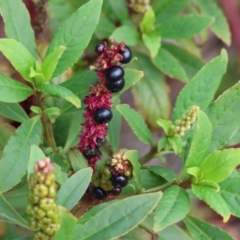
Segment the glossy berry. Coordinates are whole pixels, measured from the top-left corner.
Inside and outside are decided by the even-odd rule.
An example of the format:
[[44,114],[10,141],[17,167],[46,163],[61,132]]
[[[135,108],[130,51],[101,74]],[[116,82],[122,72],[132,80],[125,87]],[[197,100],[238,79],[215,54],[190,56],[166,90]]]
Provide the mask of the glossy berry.
[[105,74],[105,79],[106,77],[107,82],[115,82],[119,80],[123,79],[124,75],[124,71],[122,67],[118,66],[113,66],[109,68],[108,68]]
[[105,47],[103,43],[98,43],[100,44],[97,44],[95,48],[95,52],[99,55],[103,53]]
[[119,52],[122,56],[123,58],[120,62],[124,64],[129,63],[131,61],[132,57],[132,53],[128,46],[125,46],[125,51],[119,51]]
[[98,123],[101,124],[107,123],[111,120],[113,116],[111,111],[110,109],[106,107],[101,107],[103,108],[96,109],[93,115],[94,120]]
[[85,151],[84,153],[83,153],[86,158],[90,158],[95,157],[101,154],[101,151],[97,148],[93,149],[95,148],[88,147]]
[[116,175],[112,177],[111,180],[113,186],[116,187],[125,187],[128,183],[128,178],[125,176],[121,175],[117,175],[116,177]]
[[121,194],[122,190],[122,188],[118,187],[116,187],[114,188],[108,192],[109,194],[113,196],[117,196]]
[[107,82],[106,86],[109,91],[113,93],[116,93],[120,91],[124,88],[125,82],[124,78],[121,79],[115,82]]
[[92,196],[97,199],[100,200],[104,199],[106,197],[106,193],[102,188],[98,187],[94,187],[92,190]]

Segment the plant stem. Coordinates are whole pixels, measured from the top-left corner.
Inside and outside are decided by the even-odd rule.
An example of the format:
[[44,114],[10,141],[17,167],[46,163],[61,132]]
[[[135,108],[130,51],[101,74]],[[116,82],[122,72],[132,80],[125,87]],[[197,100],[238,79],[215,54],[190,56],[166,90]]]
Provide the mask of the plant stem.
[[143,165],[153,158],[157,152],[158,148],[157,150],[157,146],[153,146],[150,150],[146,155],[139,159],[139,163],[142,165]]
[[[52,148],[55,151],[53,152],[58,152],[58,151],[54,137],[52,129],[52,124],[49,118],[46,114],[42,113],[41,117],[42,125],[43,123],[44,135],[45,141],[47,142],[48,146]],[[42,97],[42,94],[38,92],[36,95],[37,99],[37,100],[38,105],[41,109],[43,113],[45,107],[44,100]]]

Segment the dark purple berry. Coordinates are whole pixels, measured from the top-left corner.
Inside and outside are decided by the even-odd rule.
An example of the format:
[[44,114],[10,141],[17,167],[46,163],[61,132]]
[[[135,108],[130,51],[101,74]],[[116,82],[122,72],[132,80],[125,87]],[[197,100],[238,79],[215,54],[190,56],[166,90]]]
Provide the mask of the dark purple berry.
[[121,79],[115,82],[107,82],[106,86],[109,91],[113,93],[116,93],[120,91],[124,88],[125,82],[124,78]]
[[106,142],[106,138],[101,139],[103,138],[97,138],[96,142],[97,140],[97,147],[99,148],[103,146]]
[[123,51],[119,51],[119,52],[122,56],[123,58],[120,62],[124,64],[129,63],[131,61],[132,57],[132,53],[128,46],[125,46],[125,50]]
[[95,48],[95,52],[99,55],[103,53],[105,46],[103,43],[98,43],[100,44],[97,44]]
[[83,154],[86,158],[90,158],[95,157],[101,154],[101,151],[97,148],[93,149],[95,148],[88,147]]
[[106,70],[105,77],[108,83],[109,82],[115,82],[123,78],[124,76],[124,71],[122,67],[118,66],[113,66],[111,67]]
[[102,188],[98,187],[94,187],[92,190],[92,196],[97,199],[100,200],[104,199],[106,197],[106,193]]
[[115,176],[117,175],[113,176],[112,175],[111,182],[112,183],[114,187],[125,187],[128,183],[128,178],[126,176],[120,175]]
[[117,196],[121,194],[122,190],[122,188],[118,187],[113,188],[112,190],[108,191],[109,194],[113,196]]
[[109,108],[105,107],[101,107],[103,108],[96,109],[93,115],[94,120],[98,123],[101,124],[108,123],[112,118],[113,117],[112,112]]

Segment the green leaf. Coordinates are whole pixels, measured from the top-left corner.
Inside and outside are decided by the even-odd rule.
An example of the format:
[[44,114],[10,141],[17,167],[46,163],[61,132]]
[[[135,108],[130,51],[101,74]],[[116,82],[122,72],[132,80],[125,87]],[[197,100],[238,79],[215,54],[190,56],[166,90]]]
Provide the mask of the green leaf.
[[117,151],[119,148],[120,135],[121,129],[122,117],[120,113],[116,110],[115,106],[121,103],[119,98],[117,97],[113,100],[113,104],[114,108],[112,108],[113,117],[111,121],[109,122],[108,127],[108,134],[111,147],[113,151]]
[[117,106],[116,107],[116,108],[122,115],[128,123],[132,129],[133,131],[139,139],[140,140],[145,143],[152,143],[152,138],[151,133],[140,114],[133,109],[130,108],[129,105],[125,104],[121,104]]
[[176,155],[178,155],[182,152],[182,148],[183,142],[182,144],[182,139],[179,135],[175,134],[177,135],[174,135],[170,137],[168,137],[168,143],[171,147]]
[[9,222],[16,224],[25,228],[29,228],[28,226],[28,222],[25,221],[15,210],[7,201],[3,196],[3,195],[0,194],[0,220],[6,221]]
[[203,179],[206,179],[211,180],[217,183],[222,181],[230,175],[236,167],[236,166],[240,164],[240,149],[224,149],[226,150],[218,151],[214,152],[206,157],[203,161],[199,167],[200,169],[200,173],[204,174],[203,175]]
[[117,42],[121,42],[124,38],[124,42],[129,46],[132,46],[137,45],[140,40],[140,36],[136,28],[132,26],[124,25],[122,26],[115,29],[115,30],[109,38],[111,39],[115,39],[116,41]]
[[192,185],[192,189],[194,194],[200,199],[202,200],[210,206],[213,210],[219,214],[224,218],[224,222],[227,222],[230,217],[231,213],[226,203],[219,192],[216,192],[213,187],[204,186]]
[[73,240],[74,233],[77,223],[77,219],[69,212],[64,208],[61,207],[59,212],[60,218],[60,228],[56,234],[54,235],[53,240]]
[[47,114],[49,116],[58,116],[62,113],[60,113],[60,109],[56,107],[50,107],[52,108],[48,108],[43,111],[43,113]]
[[152,58],[154,58],[157,54],[160,48],[161,44],[161,38],[157,33],[153,32],[152,33],[144,34],[143,33],[142,38],[143,42],[150,52],[151,59]]
[[220,183],[220,192],[219,192],[226,203],[232,215],[239,217],[240,217],[240,190],[239,186],[240,182],[240,178],[238,177],[234,178],[229,178]]
[[174,133],[173,130],[173,123],[171,121],[162,119],[158,119],[157,122],[157,123],[163,130],[166,135],[170,135]]
[[100,18],[99,22],[95,31],[96,36],[100,39],[104,39],[109,37],[115,29],[115,26],[109,19],[102,15]]
[[128,12],[127,3],[125,1],[121,1],[109,0],[109,2],[110,4],[115,17],[121,22],[123,23],[124,21],[128,19]]
[[186,7],[189,2],[189,0],[180,0],[182,1],[176,0],[160,0],[162,1],[157,1],[153,2],[153,8],[155,12],[156,18],[156,26],[160,25],[163,22],[170,19],[176,15],[180,12]]
[[191,240],[191,238],[186,234],[184,230],[183,230],[179,227],[175,225],[172,225],[164,229],[158,233],[159,237],[159,240],[172,240],[176,239],[185,240]]
[[156,27],[156,31],[159,33],[162,38],[178,39],[182,39],[189,38],[195,35],[208,27],[213,23],[214,19],[210,17],[200,16],[191,15],[187,15],[185,16],[181,16],[170,19],[159,26]]
[[[227,143],[233,136],[237,131],[240,126],[239,120],[240,114],[239,103],[240,105],[240,82],[239,82],[225,92],[215,101],[211,104],[209,106],[205,111],[209,118],[211,122],[213,127],[212,140],[210,147],[209,152],[211,152],[226,145]],[[231,124],[229,124],[229,119],[231,119]]]
[[35,67],[35,60],[26,47],[24,46],[19,42],[13,39],[2,39],[4,38],[0,39],[0,50],[3,54],[11,63],[16,70],[21,74],[23,78],[29,81],[32,81],[30,77],[29,76],[31,67]]
[[155,58],[152,60],[155,66],[160,69],[163,73],[171,77],[171,78],[175,78],[184,82],[188,82],[188,77],[185,71],[176,58],[170,53],[166,50],[162,48],[161,48]]
[[186,159],[185,167],[189,168],[190,167],[199,167],[201,163],[207,155],[209,147],[211,143],[212,127],[211,123],[208,118],[206,114],[201,111],[198,111],[197,125],[194,133],[193,136],[187,160]]
[[170,99],[168,94],[169,92],[169,88],[164,79],[160,71],[149,61],[149,57],[145,55],[141,54],[135,54],[138,60],[131,63],[131,67],[143,70],[144,74],[143,79],[135,85],[132,89],[133,94],[135,103],[144,118],[151,127],[151,129],[157,130],[159,127],[156,122],[159,118],[168,119],[170,115],[170,111],[171,107]]
[[145,13],[144,14],[143,18],[140,24],[140,29],[142,33],[147,33],[153,30],[154,29],[155,15],[153,10],[151,6],[149,5]]
[[170,168],[169,168],[158,166],[149,166],[148,169],[155,174],[162,177],[163,178],[168,182],[172,182],[176,177],[175,171],[174,173]]
[[234,240],[234,239],[221,229],[220,229],[215,226],[209,224],[203,221],[196,219],[192,217],[189,216],[184,219],[184,222],[195,240],[208,240],[219,239],[230,240]]
[[36,106],[31,106],[30,109],[33,113],[38,114],[42,114],[42,109],[40,107]]
[[22,122],[28,119],[28,116],[22,107],[17,103],[8,103],[0,102],[0,115],[8,119],[13,120],[18,122]]
[[[80,225],[77,229],[75,233],[75,237],[79,240],[111,239],[116,238],[123,235],[135,227],[146,217],[148,213],[152,211],[158,202],[162,195],[161,193],[150,193],[152,194],[147,194],[135,196],[118,201],[106,208],[101,211],[82,226]],[[112,214],[117,208],[118,210],[118,214]]]
[[14,186],[19,182],[26,172],[30,153],[30,148],[32,144],[39,145],[41,140],[42,130],[41,122],[39,117],[35,117],[24,122],[22,124],[15,132],[4,149],[0,163],[0,192],[4,192],[10,189]]
[[149,233],[143,229],[139,227],[135,227],[135,228],[123,236],[122,235],[121,240],[151,240],[152,238],[152,234]]
[[68,154],[70,162],[71,162],[72,167],[75,173],[76,172],[80,170],[88,167],[88,163],[87,161],[82,154],[78,150],[74,149],[72,150],[70,150]]
[[53,52],[56,47],[61,46],[65,46],[66,50],[61,56],[55,69],[52,77],[56,77],[63,72],[73,65],[79,58],[87,46],[98,23],[102,4],[102,0],[92,0],[81,7],[66,20],[61,27],[51,42],[47,51],[47,56]]
[[49,95],[61,98],[63,98],[69,102],[71,103],[78,108],[80,108],[81,104],[80,99],[72,92],[66,88],[59,85],[53,85],[46,84],[38,86],[38,90],[45,93],[49,94]]
[[231,43],[231,34],[227,20],[222,10],[217,5],[214,1],[202,0],[197,0],[198,4],[200,7],[201,12],[206,16],[213,17],[215,18],[215,21],[210,28],[221,40],[229,46]]
[[124,159],[128,159],[131,163],[133,167],[133,175],[135,179],[138,189],[140,190],[142,189],[142,185],[141,170],[141,166],[138,161],[138,151],[136,150],[130,150],[125,153],[123,157]]
[[59,46],[55,48],[51,53],[47,55],[43,62],[42,67],[42,71],[45,78],[45,81],[49,81],[51,78],[53,74],[54,70],[55,70],[59,60],[66,49],[67,48],[63,46]]
[[22,83],[12,79],[0,73],[0,86],[1,90],[0,101],[6,102],[9,103],[14,103],[19,102],[24,100],[28,97],[33,94],[33,90],[28,86]]
[[61,186],[67,181],[68,177],[67,173],[63,171],[62,170],[60,166],[58,164],[54,163],[53,166],[54,164],[54,174],[56,178],[56,182]]
[[58,192],[57,196],[56,201],[57,204],[65,207],[70,211],[77,203],[83,195],[85,192],[90,182],[92,174],[92,170],[91,168],[87,168],[81,170],[77,172],[68,179],[62,186]]
[[164,194],[155,210],[154,221],[154,232],[157,232],[172,224],[177,222],[181,220],[186,216],[190,209],[190,206],[189,197],[185,190],[177,186],[171,186],[171,187],[164,191]]
[[42,160],[46,157],[42,150],[37,146],[35,145],[31,145],[30,151],[30,155],[27,169],[28,180],[31,173],[32,174],[34,171],[34,166],[37,161]]
[[165,49],[175,57],[184,69],[187,74],[189,78],[191,78],[195,75],[196,75],[199,70],[204,66],[204,62],[200,59],[183,49],[179,48],[178,46],[167,44],[163,44],[162,46],[164,50]]
[[5,28],[6,36],[9,38],[14,39],[23,44],[30,52],[35,58],[36,56],[36,46],[34,32],[31,26],[30,17],[25,5],[22,1],[8,0],[1,0],[0,3],[0,11],[3,18],[5,24]]
[[226,71],[227,61],[227,54],[225,50],[223,50],[220,56],[214,59],[209,63],[205,65],[189,83],[183,88],[178,96],[173,113],[173,119],[174,121],[181,118],[182,114],[184,114],[191,106],[196,105],[203,109],[207,107],[212,100],[219,85],[222,77]]

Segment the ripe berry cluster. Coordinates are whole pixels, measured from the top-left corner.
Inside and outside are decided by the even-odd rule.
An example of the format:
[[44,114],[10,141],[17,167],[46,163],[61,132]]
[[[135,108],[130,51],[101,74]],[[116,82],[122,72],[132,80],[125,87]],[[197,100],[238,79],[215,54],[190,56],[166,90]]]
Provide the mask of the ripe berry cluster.
[[115,153],[110,161],[106,161],[106,163],[100,167],[98,171],[93,175],[92,181],[93,187],[91,191],[93,197],[99,200],[103,200],[105,197],[110,196],[116,196],[120,194],[121,194],[122,188],[126,186],[127,186],[128,182],[132,177],[132,166],[129,160],[123,158],[124,154],[122,153]]
[[125,82],[123,69],[120,65],[121,63],[125,64],[131,61],[132,55],[131,51],[124,43],[116,44],[115,41],[110,41],[109,47],[106,42],[100,43],[96,46],[95,50],[98,56],[95,66],[97,75],[100,80],[95,85],[91,86],[89,95],[84,99],[84,103],[87,105],[85,109],[84,116],[85,120],[83,124],[83,129],[80,136],[80,140],[79,149],[88,160],[90,166],[94,168],[96,161],[100,159],[101,155],[100,147],[106,142],[105,136],[106,137],[108,128],[107,123],[112,119],[113,115],[111,110],[112,104],[111,102],[112,94],[120,91],[124,88]]

